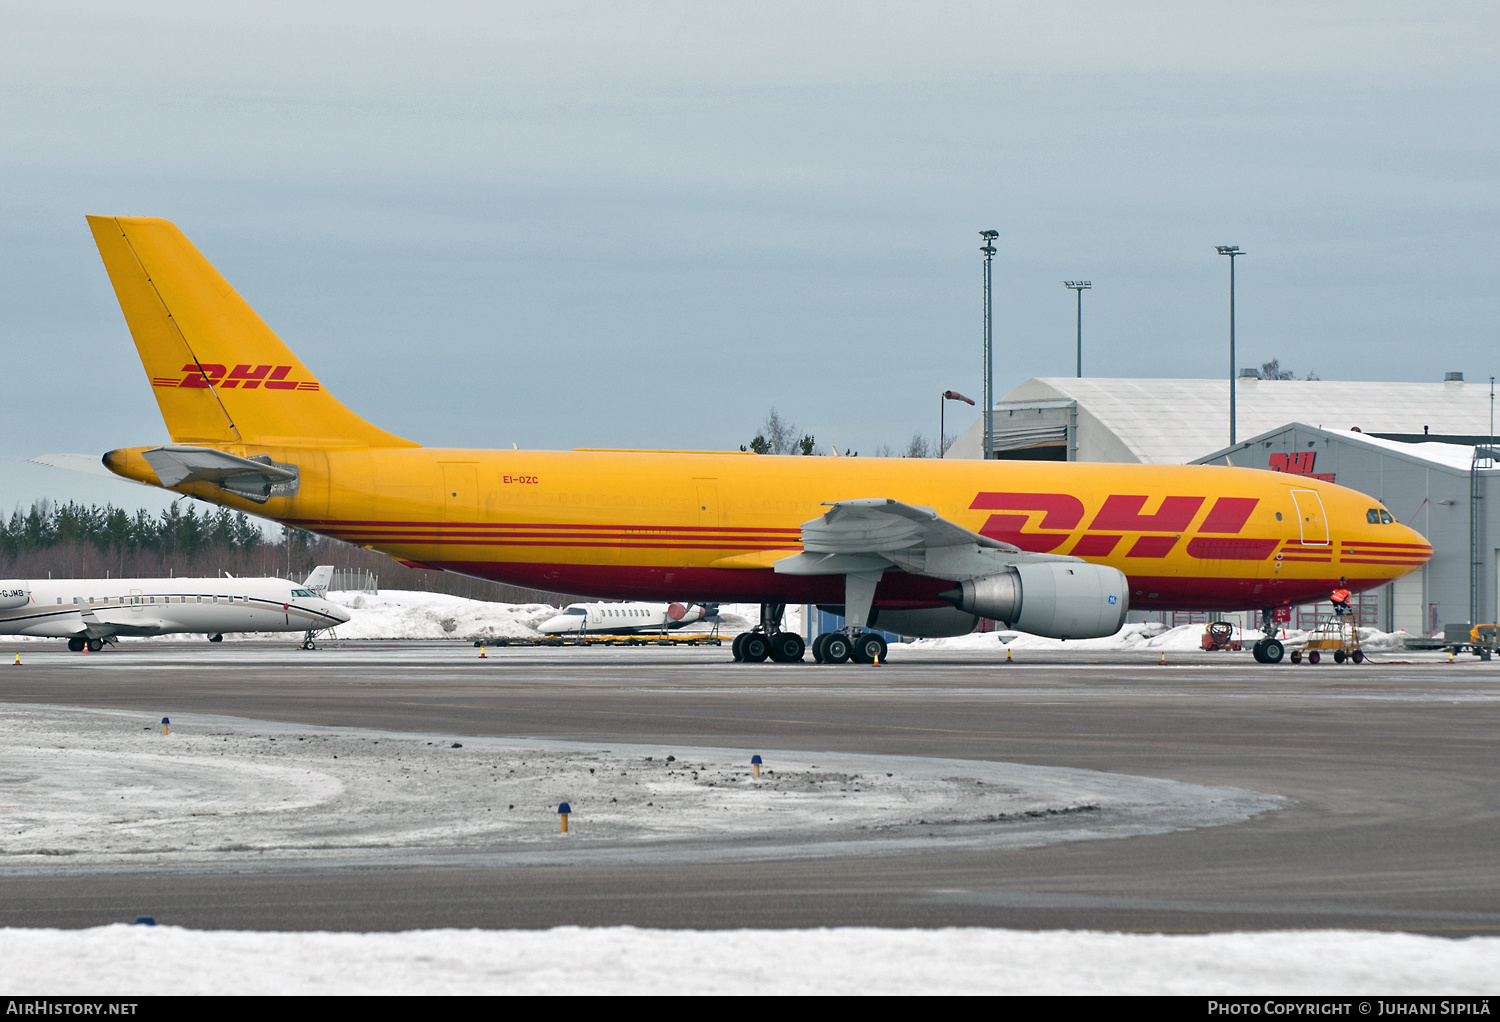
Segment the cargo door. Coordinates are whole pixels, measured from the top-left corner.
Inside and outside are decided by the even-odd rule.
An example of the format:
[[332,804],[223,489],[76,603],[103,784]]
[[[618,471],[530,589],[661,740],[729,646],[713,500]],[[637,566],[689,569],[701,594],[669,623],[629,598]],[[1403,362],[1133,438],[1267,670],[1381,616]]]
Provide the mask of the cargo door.
[[443,494],[444,520],[448,522],[476,522],[478,518],[478,480],[477,463],[468,462],[464,463],[441,463],[444,485]]
[[1316,491],[1292,489],[1291,495],[1297,508],[1301,533],[1301,541],[1303,545],[1328,545],[1329,537],[1325,513],[1320,497]]

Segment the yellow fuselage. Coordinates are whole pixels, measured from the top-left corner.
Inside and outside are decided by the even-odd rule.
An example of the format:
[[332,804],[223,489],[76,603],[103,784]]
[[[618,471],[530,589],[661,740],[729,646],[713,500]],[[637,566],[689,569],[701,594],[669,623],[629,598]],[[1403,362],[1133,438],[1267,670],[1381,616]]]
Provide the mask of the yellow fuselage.
[[[390,554],[400,560],[536,588],[600,597],[772,602],[839,602],[842,578],[777,575],[773,562],[800,550],[800,527],[834,500],[879,497],[928,506],[963,527],[1031,550],[1074,555],[1119,568],[1129,578],[1134,609],[1236,609],[1298,604],[1324,599],[1342,576],[1355,591],[1379,586],[1424,564],[1432,549],[1420,535],[1398,523],[1380,524],[1376,500],[1328,482],[1259,470],[1211,467],[762,456],[733,454],[591,451],[557,452],[418,448],[323,450],[228,445],[229,452],[299,465],[299,492],[257,505],[202,482],[173,489]],[[946,581],[890,573],[876,595],[881,605],[937,605]],[[112,470],[151,484],[157,480],[137,449],[109,455]]]

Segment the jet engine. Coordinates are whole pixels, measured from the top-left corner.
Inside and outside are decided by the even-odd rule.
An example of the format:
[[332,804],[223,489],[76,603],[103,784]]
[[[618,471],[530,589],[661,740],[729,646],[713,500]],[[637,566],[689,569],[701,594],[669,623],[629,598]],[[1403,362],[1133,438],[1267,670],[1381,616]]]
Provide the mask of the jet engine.
[[27,605],[30,600],[30,593],[18,583],[12,582],[0,582],[0,610],[9,610],[18,609]]
[[1006,623],[1010,627],[1041,636],[1069,639],[1103,637],[1116,633],[1124,623],[1128,607],[1128,583],[1123,573],[1112,567],[1076,562],[1049,561],[1011,566],[1001,573],[960,582],[957,588],[941,594],[963,611]]

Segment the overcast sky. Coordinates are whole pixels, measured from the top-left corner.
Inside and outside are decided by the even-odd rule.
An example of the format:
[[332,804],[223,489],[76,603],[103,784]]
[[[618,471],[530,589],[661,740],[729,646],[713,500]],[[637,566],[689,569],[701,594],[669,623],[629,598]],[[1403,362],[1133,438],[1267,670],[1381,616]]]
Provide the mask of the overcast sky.
[[[365,418],[428,446],[733,448],[752,437],[771,405],[820,441],[867,452],[936,431],[939,392],[981,393],[981,228],[996,228],[996,390],[1074,370],[1074,300],[1063,279],[1092,279],[1083,307],[1087,375],[1219,377],[1227,373],[1227,263],[1212,246],[1238,243],[1240,364],[1271,359],[1326,379],[1437,380],[1449,369],[1479,380],[1496,372],[1498,10],[1493,4],[984,4],[276,3],[0,4],[0,341],[5,385],[0,410],[0,508],[45,496],[159,506],[157,491],[25,464],[27,456],[165,442],[165,431],[83,216],[87,213],[159,216],[174,220],[331,390]],[[950,431],[972,422],[973,410],[950,405]]]

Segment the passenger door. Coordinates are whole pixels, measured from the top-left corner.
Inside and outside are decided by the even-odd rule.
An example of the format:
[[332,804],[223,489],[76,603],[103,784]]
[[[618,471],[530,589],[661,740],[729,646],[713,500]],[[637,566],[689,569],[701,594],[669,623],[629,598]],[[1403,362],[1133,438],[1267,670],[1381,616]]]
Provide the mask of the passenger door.
[[1320,497],[1316,491],[1293,489],[1291,495],[1297,508],[1301,533],[1301,541],[1303,545],[1328,545],[1329,536],[1325,513]]

